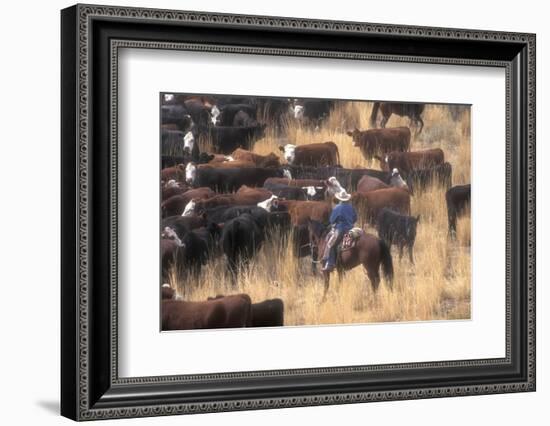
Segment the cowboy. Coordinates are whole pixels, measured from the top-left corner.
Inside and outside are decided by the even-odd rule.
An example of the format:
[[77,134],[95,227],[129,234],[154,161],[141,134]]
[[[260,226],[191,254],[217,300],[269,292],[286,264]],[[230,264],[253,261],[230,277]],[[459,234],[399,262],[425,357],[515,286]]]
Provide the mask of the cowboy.
[[351,195],[344,190],[343,190],[335,194],[336,199],[340,202],[333,209],[329,220],[331,225],[331,231],[327,234],[327,238],[323,257],[322,261],[326,264],[321,271],[325,272],[331,272],[334,268],[336,264],[336,250],[344,235],[352,229],[357,219],[357,215],[353,207],[349,201],[351,200]]

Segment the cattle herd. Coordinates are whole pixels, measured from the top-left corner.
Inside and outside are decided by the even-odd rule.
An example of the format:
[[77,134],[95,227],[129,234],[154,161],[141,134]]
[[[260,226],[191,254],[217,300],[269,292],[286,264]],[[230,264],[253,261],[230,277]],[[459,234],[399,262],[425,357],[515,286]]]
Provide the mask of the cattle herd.
[[[205,300],[189,301],[176,290],[171,277],[175,273],[184,286],[191,286],[208,263],[221,259],[225,263],[226,279],[236,290],[239,279],[266,242],[277,239],[291,242],[295,258],[311,257],[311,273],[315,274],[320,255],[313,248],[312,240],[315,224],[327,224],[334,204],[334,194],[344,190],[352,195],[351,201],[359,217],[358,226],[375,230],[374,238],[387,247],[396,246],[401,257],[406,249],[409,263],[414,264],[414,248],[417,229],[422,226],[423,218],[411,210],[411,197],[421,197],[430,186],[444,187],[448,222],[448,239],[456,238],[457,218],[469,211],[470,184],[453,186],[453,169],[441,147],[411,151],[411,140],[424,129],[423,104],[374,102],[369,129],[348,129],[343,131],[354,151],[378,168],[347,168],[342,166],[338,145],[329,139],[309,143],[288,139],[285,134],[287,123],[296,123],[314,132],[329,118],[336,101],[313,99],[262,98],[161,94],[161,170],[160,174],[161,204],[160,250],[161,254],[161,314],[162,330],[275,326],[284,326],[285,302],[280,298],[253,301],[248,294],[212,294]],[[280,139],[278,150],[262,155],[254,151],[255,144],[266,136],[266,131]],[[385,127],[391,114],[409,117],[410,127]],[[378,112],[382,113],[381,128],[376,128]]]

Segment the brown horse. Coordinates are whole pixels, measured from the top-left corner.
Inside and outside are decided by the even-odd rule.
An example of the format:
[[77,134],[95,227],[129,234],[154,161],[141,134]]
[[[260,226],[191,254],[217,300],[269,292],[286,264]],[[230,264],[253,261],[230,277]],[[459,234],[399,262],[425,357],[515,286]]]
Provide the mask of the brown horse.
[[[389,249],[385,242],[375,236],[363,232],[353,247],[339,253],[336,265],[336,269],[341,280],[345,271],[351,270],[361,264],[364,268],[374,292],[378,289],[380,282],[380,275],[379,271],[381,266],[389,288],[392,289],[393,271],[393,264],[391,254]],[[326,242],[326,238],[329,228],[320,222],[309,220],[308,225],[313,261],[320,262],[320,256],[324,253]],[[329,288],[330,276],[330,272],[323,272],[324,282],[325,286],[323,300],[325,300]]]
[[392,114],[409,117],[411,124],[414,124],[418,129],[417,133],[420,134],[423,128],[424,123],[421,117],[422,112],[424,111],[425,105],[421,103],[405,103],[383,102],[375,102],[371,114],[370,120],[371,128],[375,126],[379,108],[383,116],[380,125],[381,128],[385,128],[387,122]]

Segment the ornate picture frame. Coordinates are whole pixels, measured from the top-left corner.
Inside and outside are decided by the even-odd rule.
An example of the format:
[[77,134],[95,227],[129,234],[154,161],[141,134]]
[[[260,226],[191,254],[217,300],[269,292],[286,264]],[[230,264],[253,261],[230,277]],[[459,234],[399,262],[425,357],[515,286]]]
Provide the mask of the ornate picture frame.
[[[75,420],[84,420],[257,409],[529,391],[535,391],[535,34],[345,22],[87,5],[76,5],[61,12],[62,84],[62,185],[61,371],[61,414]],[[118,50],[123,47],[264,55],[498,67],[506,72],[506,356],[502,358],[395,364],[385,364],[189,375],[121,378],[118,373],[117,206],[119,201],[117,180]]]

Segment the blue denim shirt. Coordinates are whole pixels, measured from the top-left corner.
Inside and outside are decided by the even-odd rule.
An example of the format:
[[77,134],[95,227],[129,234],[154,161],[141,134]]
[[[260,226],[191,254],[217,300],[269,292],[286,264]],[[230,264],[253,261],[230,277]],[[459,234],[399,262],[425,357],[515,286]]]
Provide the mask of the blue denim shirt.
[[329,220],[331,225],[333,225],[339,232],[344,233],[349,231],[354,225],[357,220],[357,216],[355,211],[353,207],[350,203],[341,203],[334,207]]

